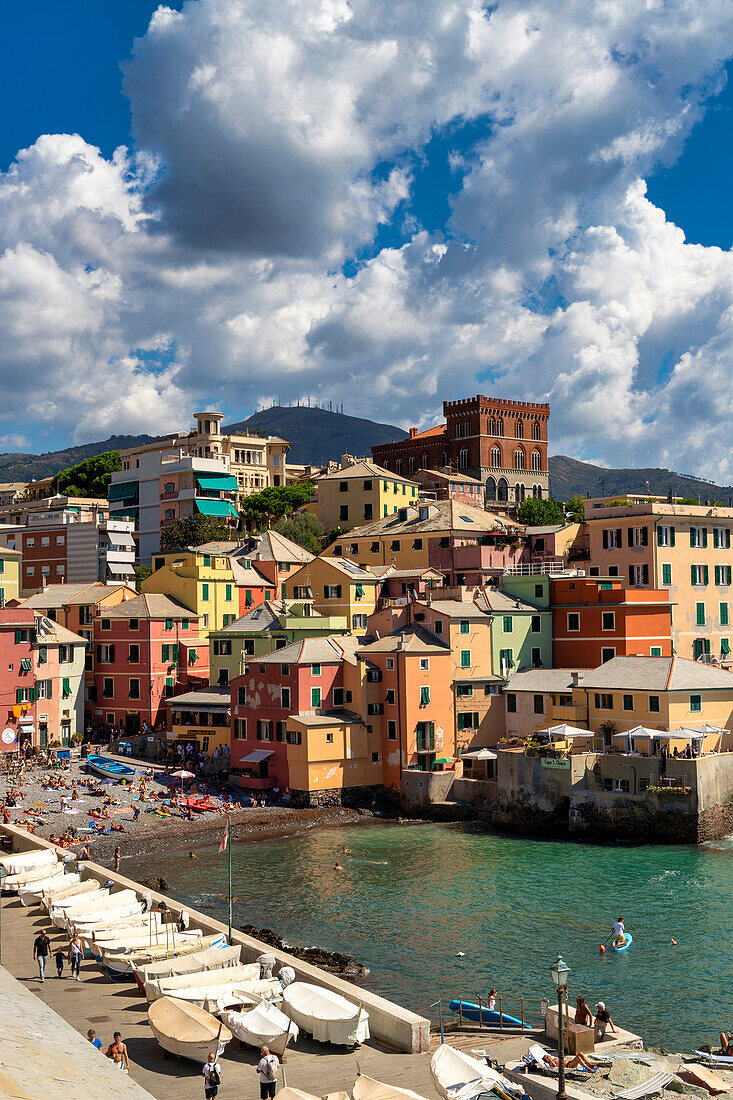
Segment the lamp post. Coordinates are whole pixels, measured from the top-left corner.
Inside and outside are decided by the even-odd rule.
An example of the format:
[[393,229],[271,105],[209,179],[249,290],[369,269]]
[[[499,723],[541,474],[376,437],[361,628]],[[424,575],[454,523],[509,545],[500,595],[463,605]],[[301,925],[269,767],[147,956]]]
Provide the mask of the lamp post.
[[567,1100],[567,1094],[565,1090],[565,1067],[563,1025],[563,996],[567,988],[567,977],[570,969],[559,954],[557,960],[551,967],[551,974],[557,991],[558,1003],[558,1054],[559,1062],[558,1091],[557,1096],[558,1100]]

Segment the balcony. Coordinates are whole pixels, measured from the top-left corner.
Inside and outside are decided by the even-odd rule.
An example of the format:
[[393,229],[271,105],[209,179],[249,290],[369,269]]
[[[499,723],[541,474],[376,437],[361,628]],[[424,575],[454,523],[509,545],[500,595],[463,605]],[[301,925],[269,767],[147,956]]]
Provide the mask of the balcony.
[[434,735],[418,734],[416,740],[416,753],[431,752],[435,751],[435,739]]
[[277,779],[274,777],[251,777],[240,774],[236,774],[231,777],[241,788],[251,790],[273,790],[277,785]]

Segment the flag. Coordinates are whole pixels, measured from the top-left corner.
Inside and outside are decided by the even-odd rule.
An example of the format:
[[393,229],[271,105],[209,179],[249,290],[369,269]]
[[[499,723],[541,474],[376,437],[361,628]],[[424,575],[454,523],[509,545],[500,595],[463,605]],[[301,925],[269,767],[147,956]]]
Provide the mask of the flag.
[[228,819],[219,849],[219,853],[227,851],[229,844],[229,838],[230,822]]

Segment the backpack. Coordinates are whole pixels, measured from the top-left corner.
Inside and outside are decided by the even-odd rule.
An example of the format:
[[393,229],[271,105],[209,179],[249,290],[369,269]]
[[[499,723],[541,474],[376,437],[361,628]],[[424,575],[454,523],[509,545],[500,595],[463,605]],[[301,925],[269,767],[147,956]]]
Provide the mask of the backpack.
[[275,1081],[277,1077],[277,1071],[276,1066],[271,1055],[265,1059],[266,1063],[264,1071],[264,1075],[268,1081]]
[[212,1067],[209,1073],[209,1086],[216,1086],[220,1085],[221,1081],[220,1076],[217,1070],[212,1065]]

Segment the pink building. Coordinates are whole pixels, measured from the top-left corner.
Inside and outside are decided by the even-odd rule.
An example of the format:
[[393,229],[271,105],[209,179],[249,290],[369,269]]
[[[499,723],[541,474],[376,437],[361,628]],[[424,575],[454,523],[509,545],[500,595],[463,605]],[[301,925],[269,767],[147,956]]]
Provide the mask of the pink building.
[[152,730],[165,728],[167,715],[166,700],[172,696],[208,684],[208,643],[200,637],[198,617],[177,601],[163,594],[146,593],[104,611],[94,617],[95,672],[94,699],[94,726],[122,727],[130,736],[137,733],[145,722]]

